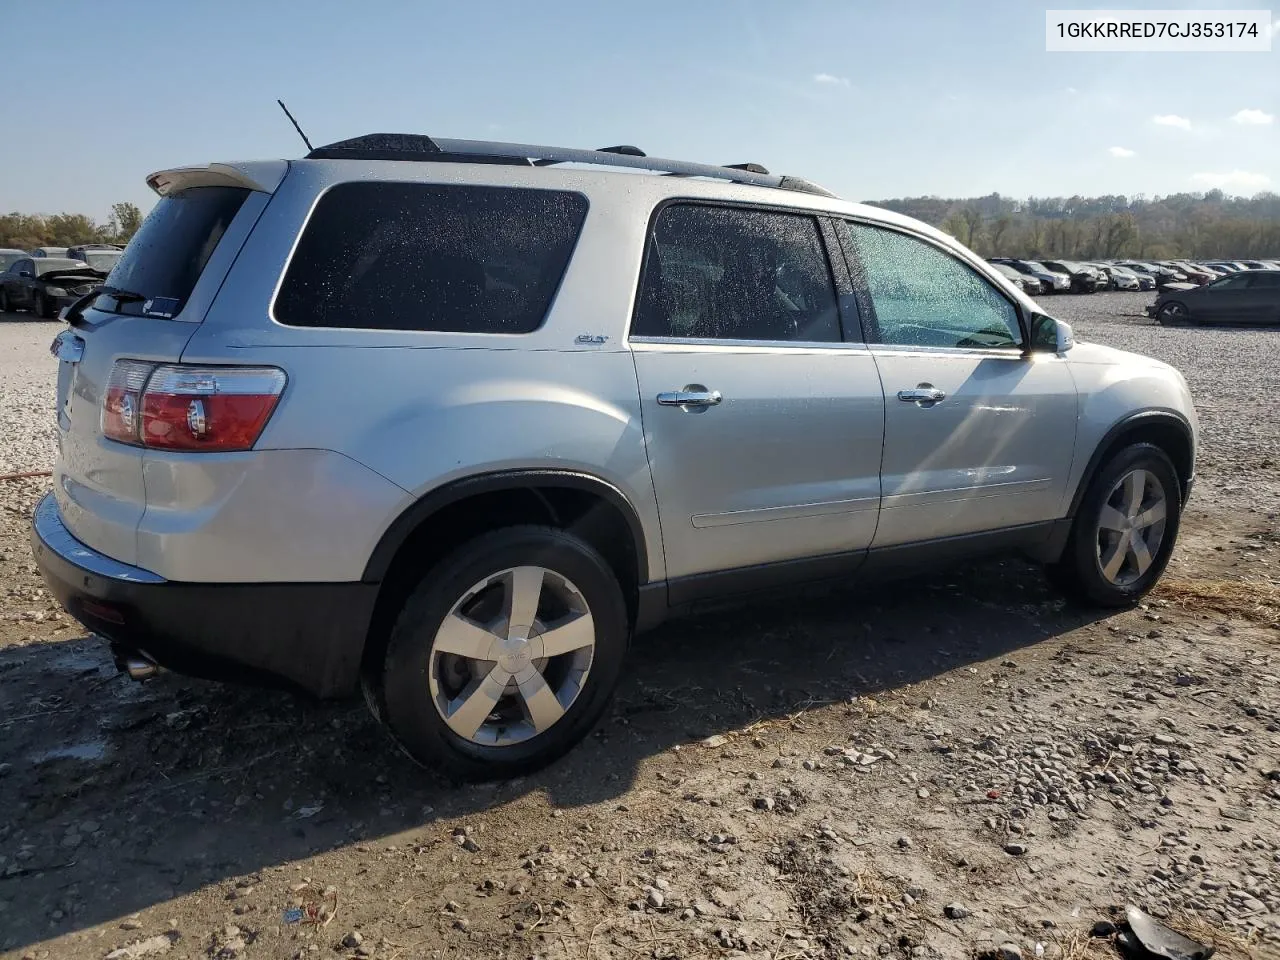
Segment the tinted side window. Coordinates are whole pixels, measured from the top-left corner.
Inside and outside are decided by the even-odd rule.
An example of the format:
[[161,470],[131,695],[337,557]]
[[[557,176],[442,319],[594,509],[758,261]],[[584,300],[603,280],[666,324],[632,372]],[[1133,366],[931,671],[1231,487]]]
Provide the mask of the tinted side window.
[[1250,289],[1255,289],[1262,288],[1271,289],[1280,288],[1280,274],[1272,273],[1258,273],[1251,276],[1249,285]]
[[1250,276],[1246,273],[1237,273],[1224,278],[1215,282],[1211,282],[1212,289],[1216,291],[1232,289],[1237,290],[1245,289],[1249,284]]
[[816,220],[811,216],[678,203],[661,210],[649,242],[633,333],[642,336],[809,342],[838,342],[841,338],[837,303],[832,276]]
[[991,284],[966,264],[926,242],[892,230],[858,224],[848,226],[875,312],[875,328],[869,341],[895,345],[972,348],[1003,348],[1020,346],[1022,339],[1015,306]]
[[336,185],[321,198],[300,240],[273,308],[280,323],[298,326],[487,333],[528,333],[540,326],[568,264],[587,211],[587,201],[581,194],[530,189],[395,183],[360,182]]

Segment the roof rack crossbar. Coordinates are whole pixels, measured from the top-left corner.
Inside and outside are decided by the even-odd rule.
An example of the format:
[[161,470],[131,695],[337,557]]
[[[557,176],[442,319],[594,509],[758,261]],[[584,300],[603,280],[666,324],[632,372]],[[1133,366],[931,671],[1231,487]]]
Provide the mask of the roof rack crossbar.
[[431,138],[418,135],[376,134],[318,147],[307,156],[312,159],[372,159],[450,162],[508,162],[538,166],[571,163],[642,170],[677,176],[709,178],[751,185],[797,190],[831,196],[827,191],[800,179],[769,174],[757,164],[723,166],[651,157],[634,147],[622,146],[595,150],[500,142]]
[[435,141],[443,152],[457,154],[512,155],[532,158],[545,164],[574,163],[608,166],[718,179],[777,188],[781,182],[780,177],[733,170],[720,166],[650,157],[643,157],[603,151],[535,145],[463,140],[440,140]]

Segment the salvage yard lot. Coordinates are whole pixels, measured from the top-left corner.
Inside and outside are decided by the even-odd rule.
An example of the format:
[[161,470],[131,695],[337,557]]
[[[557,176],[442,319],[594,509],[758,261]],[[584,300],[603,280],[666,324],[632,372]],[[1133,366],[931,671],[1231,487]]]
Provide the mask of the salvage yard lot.
[[[1089,929],[1131,902],[1234,957],[1280,956],[1280,411],[1272,404],[1280,331],[1160,328],[1141,316],[1150,295],[1111,293],[1043,300],[1078,336],[1168,360],[1183,369],[1197,400],[1203,434],[1197,484],[1167,581],[1142,608],[1107,617],[1066,607],[1032,566],[1012,559],[824,598],[780,601],[673,625],[638,640],[614,707],[595,735],[549,771],[515,782],[460,789],[415,768],[393,748],[358,702],[318,705],[285,693],[233,688],[168,676],[141,686],[116,675],[106,653],[44,595],[27,547],[27,517],[49,480],[0,480],[0,957],[234,957],[525,958],[970,956],[1011,941],[1027,957],[1115,956],[1109,942],[1088,940]],[[46,349],[59,325],[10,314],[0,319],[0,474],[49,467],[55,366]],[[306,905],[323,908],[317,922],[288,922]]]

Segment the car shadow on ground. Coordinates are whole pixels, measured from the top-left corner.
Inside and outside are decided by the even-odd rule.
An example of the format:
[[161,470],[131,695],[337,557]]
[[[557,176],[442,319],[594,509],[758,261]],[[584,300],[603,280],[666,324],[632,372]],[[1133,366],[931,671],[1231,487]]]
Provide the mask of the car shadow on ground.
[[207,885],[318,853],[489,810],[536,791],[557,808],[618,801],[637,781],[644,761],[674,746],[763,720],[788,717],[810,706],[896,691],[958,667],[999,657],[1093,621],[1098,615],[1064,606],[1033,566],[1012,559],[811,599],[788,599],[670,624],[637,640],[612,710],[589,739],[545,772],[509,783],[458,787],[416,767],[396,750],[358,702],[319,704],[286,693],[232,687],[168,676],[141,685],[116,675],[104,645],[92,637],[0,649],[0,733],[7,770],[0,777],[0,901],[0,949],[14,949],[146,909]]

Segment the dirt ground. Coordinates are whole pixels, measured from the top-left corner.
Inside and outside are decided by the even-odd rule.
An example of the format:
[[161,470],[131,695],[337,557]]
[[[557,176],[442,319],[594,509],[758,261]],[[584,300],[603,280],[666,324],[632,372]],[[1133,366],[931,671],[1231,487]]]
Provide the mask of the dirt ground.
[[[455,787],[409,764],[356,702],[320,705],[285,693],[228,687],[168,675],[141,685],[117,675],[104,648],[52,604],[30,562],[27,518],[48,480],[0,481],[0,950],[2,958],[507,958],[968,957],[992,954],[1077,958],[1116,956],[1114,943],[1088,934],[1132,903],[1232,957],[1280,957],[1280,420],[1257,407],[1258,384],[1275,381],[1280,331],[1163,330],[1142,320],[1139,295],[1103,294],[1047,302],[1078,334],[1179,362],[1195,391],[1206,431],[1198,481],[1167,582],[1140,608],[1107,617],[1065,606],[1031,564],[1009,559],[816,599],[785,601],[669,625],[638,640],[611,714],[580,748],[541,775],[498,785]],[[58,325],[0,320],[0,407],[51,405],[54,368],[44,352]],[[15,470],[46,465],[0,455]],[[7,424],[0,438],[33,432]]]

